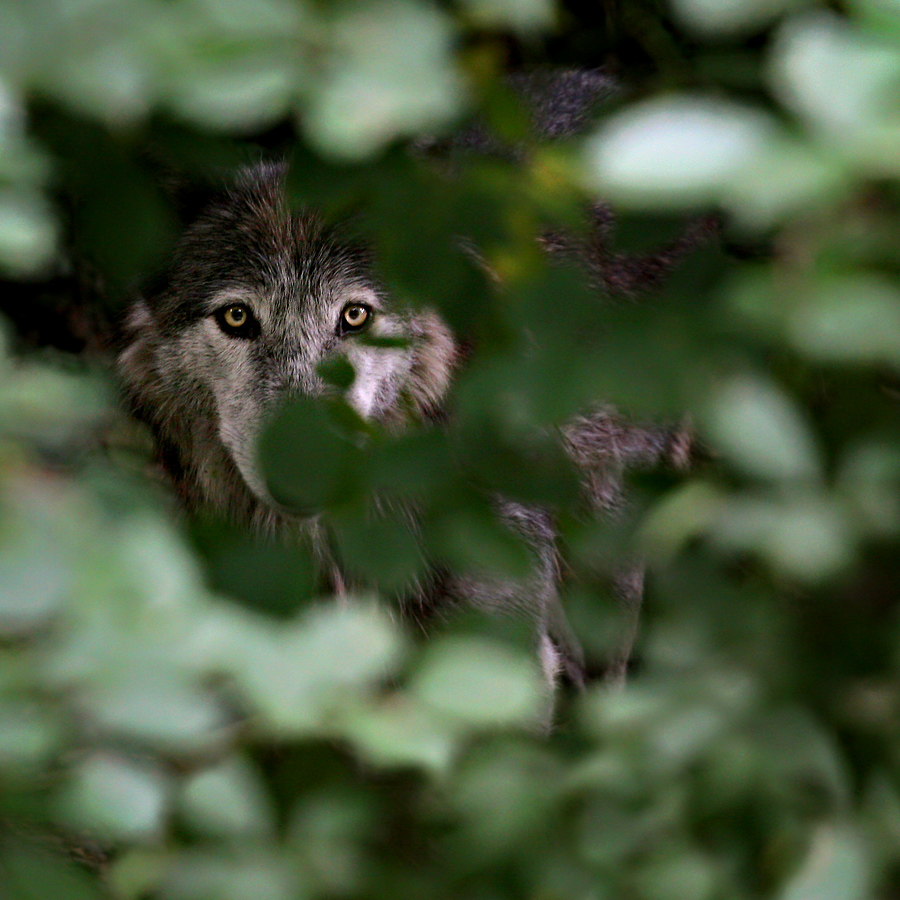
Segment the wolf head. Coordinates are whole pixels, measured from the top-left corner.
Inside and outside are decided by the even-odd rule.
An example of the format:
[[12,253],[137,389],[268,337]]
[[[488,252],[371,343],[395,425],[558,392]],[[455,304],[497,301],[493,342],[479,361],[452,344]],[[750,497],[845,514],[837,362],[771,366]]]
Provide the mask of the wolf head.
[[[262,517],[272,505],[257,458],[257,440],[266,421],[289,395],[318,395],[330,390],[318,371],[321,362],[341,354],[353,365],[355,376],[346,398],[362,417],[393,425],[411,414],[423,416],[439,404],[448,387],[456,353],[449,331],[435,313],[404,309],[393,302],[374,277],[367,252],[310,213],[293,211],[285,199],[285,171],[282,165],[266,164],[249,169],[189,227],[178,245],[162,287],[132,306],[126,325],[127,342],[118,363],[137,415],[147,420],[156,433],[164,463],[189,504],[207,504],[237,517]],[[391,346],[379,346],[372,338],[400,338]]]

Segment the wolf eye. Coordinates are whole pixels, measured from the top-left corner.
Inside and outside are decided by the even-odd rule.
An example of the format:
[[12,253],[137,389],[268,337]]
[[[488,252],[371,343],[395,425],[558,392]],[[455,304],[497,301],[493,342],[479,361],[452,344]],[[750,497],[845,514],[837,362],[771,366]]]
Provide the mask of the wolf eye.
[[240,328],[246,323],[248,316],[245,308],[238,306],[227,308],[223,315],[224,320],[227,325],[234,328]]
[[259,331],[258,323],[248,307],[241,304],[232,304],[222,308],[215,313],[216,320],[222,330],[230,336],[246,338],[255,338]]
[[371,312],[371,308],[365,304],[357,303],[353,303],[346,306],[343,310],[341,316],[340,329],[342,333],[360,330],[370,318]]

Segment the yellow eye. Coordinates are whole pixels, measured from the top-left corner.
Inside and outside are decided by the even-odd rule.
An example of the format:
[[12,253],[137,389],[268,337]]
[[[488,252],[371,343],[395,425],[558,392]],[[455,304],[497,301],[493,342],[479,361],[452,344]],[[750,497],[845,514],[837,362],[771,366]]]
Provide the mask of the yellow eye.
[[362,304],[351,304],[344,309],[342,315],[345,327],[352,330],[356,330],[362,327],[368,319],[370,314],[370,308]]
[[246,324],[248,320],[248,313],[245,307],[237,305],[226,308],[223,314],[223,319],[226,325],[232,328],[240,328]]

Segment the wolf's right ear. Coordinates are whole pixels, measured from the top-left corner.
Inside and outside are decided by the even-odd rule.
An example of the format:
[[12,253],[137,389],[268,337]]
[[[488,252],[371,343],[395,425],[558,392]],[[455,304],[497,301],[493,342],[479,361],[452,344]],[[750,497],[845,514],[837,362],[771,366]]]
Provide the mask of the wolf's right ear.
[[132,304],[122,325],[121,344],[122,348],[117,358],[117,367],[132,402],[138,408],[151,390],[154,379],[154,366],[153,359],[158,333],[157,325],[151,310],[142,299]]

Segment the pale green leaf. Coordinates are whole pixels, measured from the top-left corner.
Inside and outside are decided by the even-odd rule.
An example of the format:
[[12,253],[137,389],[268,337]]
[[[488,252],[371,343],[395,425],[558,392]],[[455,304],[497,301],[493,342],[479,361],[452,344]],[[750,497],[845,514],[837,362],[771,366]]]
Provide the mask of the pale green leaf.
[[187,779],[182,789],[180,806],[187,821],[194,829],[215,837],[248,838],[269,836],[274,830],[273,814],[268,797],[256,771],[244,760],[231,758],[213,767],[199,771]]
[[10,274],[21,277],[35,274],[48,267],[53,260],[57,250],[58,232],[56,222],[48,205],[42,196],[34,192],[5,187],[0,190],[0,267]]
[[535,661],[501,644],[474,637],[470,638],[449,638],[434,643],[428,650],[422,665],[412,681],[411,690],[423,703],[461,723],[473,726],[502,726],[536,724],[541,718],[545,704],[549,702],[546,689]]
[[553,23],[556,5],[555,0],[463,0],[463,5],[475,23],[482,26],[495,27],[508,27],[513,30],[525,33],[545,29]]
[[362,756],[381,766],[414,766],[437,772],[447,772],[457,752],[458,744],[456,729],[435,711],[404,693],[397,692],[386,697],[376,704],[370,702],[352,709],[342,717],[341,731]]
[[674,0],[673,6],[677,14],[685,24],[700,35],[709,36],[723,35],[730,36],[751,33],[761,28],[775,18],[803,4],[807,0]]
[[355,7],[337,20],[332,61],[320,78],[303,121],[308,138],[325,153],[347,159],[361,159],[371,155],[393,139],[442,126],[461,110],[462,86],[450,54],[452,35],[449,21],[434,7],[395,0],[389,3]]
[[779,896],[779,900],[865,900],[869,895],[868,889],[871,879],[862,836],[850,824],[838,823],[820,827],[816,833],[808,854],[800,869],[788,883]]
[[218,855],[208,851],[184,851],[176,858],[165,879],[164,896],[173,900],[303,900],[306,894],[289,862],[274,852],[252,850],[238,854],[234,850]]
[[758,111],[725,101],[697,95],[676,95],[648,100],[630,107],[606,121],[585,146],[585,176],[588,186],[605,197],[628,205],[651,208],[668,208],[711,203],[718,198],[732,179],[764,149],[771,126],[765,115]]
[[404,648],[400,633],[384,612],[373,603],[350,602],[319,607],[280,631],[269,644],[259,643],[254,652],[232,662],[233,668],[241,688],[269,725],[279,730],[334,729],[336,712],[360,696],[365,696],[394,671],[401,660]]
[[227,723],[224,712],[213,697],[196,688],[172,678],[170,673],[135,668],[115,680],[84,693],[80,704],[99,728],[118,736],[173,753],[209,752],[224,742],[228,736]]
[[856,534],[841,508],[824,498],[816,496],[800,496],[780,501],[759,498],[735,499],[724,510],[716,526],[709,534],[715,543],[726,549],[758,553],[782,573],[810,582],[823,581],[847,567],[852,560],[855,552]]
[[169,783],[165,775],[155,768],[117,756],[98,753],[80,763],[70,777],[69,783],[60,800],[60,814],[71,824],[96,837],[107,840],[150,841],[160,838],[168,810]]
[[850,23],[834,14],[820,10],[788,20],[780,30],[773,45],[770,63],[770,78],[777,94],[784,104],[799,114],[819,134],[851,148],[889,116],[894,116],[894,92],[900,76],[900,56],[894,47],[854,29]]
[[797,405],[772,383],[756,376],[742,375],[732,379],[715,390],[704,416],[705,430],[714,445],[747,473],[762,478],[785,479],[813,479],[819,477],[821,466],[815,440]]
[[787,322],[787,334],[795,346],[810,357],[824,361],[844,363],[887,363],[900,368],[900,291],[889,279],[873,274],[829,279],[807,299],[800,302],[790,311]]

